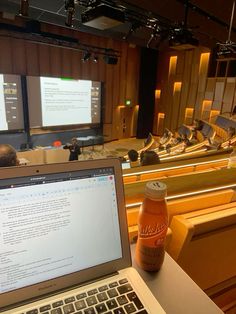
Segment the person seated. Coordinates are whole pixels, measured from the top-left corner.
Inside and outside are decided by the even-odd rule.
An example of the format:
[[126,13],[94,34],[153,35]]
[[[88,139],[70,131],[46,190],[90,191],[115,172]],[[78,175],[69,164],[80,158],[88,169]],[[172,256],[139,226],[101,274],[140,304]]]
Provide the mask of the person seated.
[[136,150],[132,149],[128,151],[128,157],[130,161],[130,166],[132,167],[136,167],[140,165],[138,159],[139,154],[138,153]]
[[18,160],[16,151],[11,145],[7,144],[0,144],[0,167],[5,167],[18,166],[19,164],[19,160]]
[[151,143],[151,142],[153,138],[152,133],[151,135],[150,131],[147,137],[144,141],[144,147]]
[[230,126],[227,130],[227,139],[229,148],[231,145],[232,147],[232,141],[231,141],[234,136],[235,136],[236,132],[235,128]]
[[151,165],[158,164],[160,163],[160,159],[158,155],[155,151],[143,151],[140,156],[140,162],[141,166]]
[[160,138],[159,143],[161,145],[163,145],[169,141],[173,136],[173,133],[168,129],[166,127],[163,133],[163,136]]
[[63,145],[63,149],[69,149],[70,153],[69,157],[69,161],[71,161],[78,160],[78,156],[81,154],[81,150],[79,145],[78,142],[77,138],[72,138],[71,143],[70,145],[70,143],[65,145],[64,147]]
[[197,130],[200,131],[203,129],[204,123],[202,120],[196,119],[195,119],[193,124],[193,128],[196,132]]
[[211,149],[216,150],[214,149],[219,150],[223,147],[221,146],[223,142],[222,139],[218,138],[213,138],[215,139],[209,138],[208,139],[208,143],[210,144],[206,145],[206,146],[208,150],[213,150]]

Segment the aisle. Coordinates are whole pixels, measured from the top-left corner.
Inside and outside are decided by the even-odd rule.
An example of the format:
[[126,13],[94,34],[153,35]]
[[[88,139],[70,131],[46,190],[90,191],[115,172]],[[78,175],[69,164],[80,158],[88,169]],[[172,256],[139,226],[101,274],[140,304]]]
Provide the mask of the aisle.
[[127,154],[127,152],[131,149],[139,150],[139,149],[143,148],[144,140],[142,139],[130,138],[128,139],[123,139],[110,142],[106,143],[103,144],[105,145],[95,145],[94,147],[90,146],[83,149],[82,153],[79,157],[79,160],[94,159],[104,158],[111,157],[121,157]]

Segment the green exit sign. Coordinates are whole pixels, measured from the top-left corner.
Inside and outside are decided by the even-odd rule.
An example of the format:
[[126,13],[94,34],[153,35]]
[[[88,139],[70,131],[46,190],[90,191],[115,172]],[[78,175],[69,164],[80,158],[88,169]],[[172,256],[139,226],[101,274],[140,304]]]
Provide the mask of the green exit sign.
[[126,107],[127,106],[131,106],[131,100],[130,99],[126,99],[125,102]]

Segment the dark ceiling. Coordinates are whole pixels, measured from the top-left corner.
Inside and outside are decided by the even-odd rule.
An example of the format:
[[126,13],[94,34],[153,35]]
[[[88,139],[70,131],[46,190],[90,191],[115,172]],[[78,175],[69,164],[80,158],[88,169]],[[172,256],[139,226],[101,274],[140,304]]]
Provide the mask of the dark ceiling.
[[[167,37],[165,32],[170,28],[172,29],[184,21],[186,3],[188,3],[187,25],[194,37],[198,39],[202,45],[212,47],[218,42],[225,42],[228,38],[228,33],[232,8],[234,0],[137,0],[114,0],[110,1],[84,0],[79,1],[75,0],[75,18],[73,23],[74,29],[95,34],[121,39],[125,37],[127,41],[144,46],[149,42],[152,35],[154,37],[149,46],[153,48],[159,47],[161,49],[165,42]],[[81,14],[89,8],[93,7],[102,2],[110,5],[126,12],[126,16],[125,23],[107,30],[102,31],[91,27],[85,26],[81,23]],[[29,18],[54,24],[65,26],[65,20],[67,12],[65,10],[65,0],[29,0]],[[0,10],[6,17],[8,13],[15,15],[19,13],[21,0],[0,0]],[[236,40],[236,20],[234,20],[230,39],[235,42]],[[135,22],[139,25],[134,32],[130,31]]]

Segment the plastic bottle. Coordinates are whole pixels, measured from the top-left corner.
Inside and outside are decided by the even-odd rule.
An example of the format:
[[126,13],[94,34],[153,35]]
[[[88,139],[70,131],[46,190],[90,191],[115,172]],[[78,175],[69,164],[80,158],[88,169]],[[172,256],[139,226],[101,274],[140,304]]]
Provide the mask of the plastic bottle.
[[165,198],[166,194],[166,186],[163,182],[153,181],[146,184],[145,193],[145,198],[140,208],[138,220],[138,238],[136,246],[135,258],[138,265],[143,269],[149,271],[155,271],[159,270],[164,260],[165,249],[164,248],[166,235],[168,227],[168,217],[167,206]]
[[230,155],[228,163],[228,168],[236,168],[236,147],[234,147],[233,151]]

